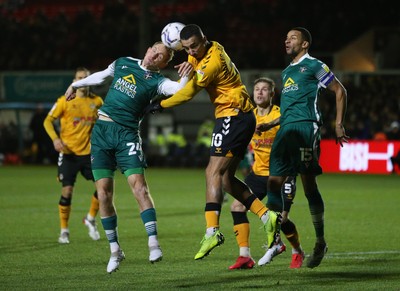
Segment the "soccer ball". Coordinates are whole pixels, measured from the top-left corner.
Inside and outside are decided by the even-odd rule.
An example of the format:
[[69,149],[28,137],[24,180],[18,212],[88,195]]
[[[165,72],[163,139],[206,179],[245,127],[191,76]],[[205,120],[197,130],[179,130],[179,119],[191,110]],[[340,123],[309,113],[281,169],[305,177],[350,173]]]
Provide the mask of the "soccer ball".
[[164,44],[165,45],[170,48],[174,50],[178,51],[182,50],[182,45],[180,39],[180,32],[185,25],[179,22],[174,22],[166,25],[163,29],[161,35],[161,39]]

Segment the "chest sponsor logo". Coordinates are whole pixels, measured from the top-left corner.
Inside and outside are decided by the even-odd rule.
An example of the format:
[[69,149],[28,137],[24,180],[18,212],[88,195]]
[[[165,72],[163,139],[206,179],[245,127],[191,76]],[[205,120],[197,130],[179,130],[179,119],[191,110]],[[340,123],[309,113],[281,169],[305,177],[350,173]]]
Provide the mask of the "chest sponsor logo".
[[115,89],[120,92],[125,94],[130,97],[133,98],[135,97],[137,88],[136,83],[136,81],[133,75],[131,74],[121,78],[121,77],[116,81],[113,87]]
[[284,87],[282,91],[283,94],[291,91],[297,91],[298,89],[298,83],[297,85],[293,79],[289,77],[284,84]]

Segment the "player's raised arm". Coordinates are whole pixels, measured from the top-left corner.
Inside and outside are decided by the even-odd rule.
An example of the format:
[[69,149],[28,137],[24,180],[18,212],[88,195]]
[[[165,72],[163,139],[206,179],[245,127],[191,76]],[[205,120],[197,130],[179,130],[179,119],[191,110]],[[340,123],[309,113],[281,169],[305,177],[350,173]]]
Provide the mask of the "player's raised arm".
[[113,63],[108,66],[108,68],[102,71],[97,72],[90,75],[85,78],[78,81],[74,82],[70,85],[65,93],[66,99],[68,102],[76,97],[76,89],[83,87],[91,86],[100,85],[106,82],[109,77],[113,77],[114,75],[114,63]]

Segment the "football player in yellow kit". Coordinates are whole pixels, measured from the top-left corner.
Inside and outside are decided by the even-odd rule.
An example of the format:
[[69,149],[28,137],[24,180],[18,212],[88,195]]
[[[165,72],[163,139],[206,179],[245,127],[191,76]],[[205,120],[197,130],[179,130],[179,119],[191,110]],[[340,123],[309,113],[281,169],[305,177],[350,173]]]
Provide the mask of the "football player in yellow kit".
[[[67,102],[66,97],[62,96],[57,100],[44,121],[44,126],[54,145],[55,150],[59,152],[58,165],[58,179],[62,184],[62,191],[59,203],[59,213],[61,230],[58,242],[62,244],[69,244],[69,230],[68,225],[71,209],[71,205],[74,187],[79,171],[85,179],[94,181],[91,168],[90,151],[90,138],[91,132],[97,118],[97,110],[102,106],[103,102],[102,97],[94,95],[89,92],[89,87],[84,87],[77,90],[77,98],[72,102]],[[83,223],[88,227],[89,235],[93,240],[99,240],[100,236],[96,226],[95,218],[99,210],[99,203],[96,190],[92,197],[90,209],[88,213],[83,219]],[[90,73],[86,68],[80,67],[76,69],[74,81],[87,77]],[[60,123],[60,134],[57,133],[54,124],[57,119]]]
[[[279,127],[279,125],[261,133],[255,132],[251,141],[251,146],[254,153],[254,162],[251,168],[251,172],[245,177],[245,182],[259,199],[262,200],[267,196],[267,183],[269,175],[269,158],[272,145]],[[234,224],[233,228],[239,248],[239,256],[234,264],[229,267],[229,269],[249,269],[253,267],[255,263],[251,256],[249,239],[250,231],[250,225],[247,216],[247,211],[243,204],[235,199],[231,205],[231,212]],[[289,268],[301,268],[304,258],[304,253],[300,245],[299,236],[295,224],[288,218],[288,214],[295,195],[295,178],[291,177],[285,182],[282,192],[284,200],[281,229],[292,246],[292,261]],[[253,99],[257,106],[253,111],[256,117],[257,123],[269,123],[274,121],[280,117],[280,108],[271,102],[275,93],[275,82],[269,78],[262,77],[254,80]],[[286,250],[284,243],[281,240],[275,247],[269,248],[265,254],[257,263],[261,266],[270,263],[275,256]],[[267,204],[270,209],[278,210],[282,209],[282,202],[269,199]]]
[[[221,44],[215,41],[209,41],[203,33],[200,27],[194,24],[188,24],[181,30],[180,35],[183,48],[188,54],[188,62],[193,66],[195,74],[182,89],[167,99],[153,103],[147,111],[152,113],[187,102],[203,89],[207,91],[211,101],[215,107],[215,125],[213,131],[210,152],[210,158],[205,172],[206,176],[206,203],[205,208],[206,232],[201,242],[201,246],[194,259],[201,259],[208,255],[213,249],[224,242],[224,235],[219,231],[220,225],[219,221],[224,190],[239,201],[249,210],[257,215],[262,221],[267,234],[268,245],[272,247],[279,238],[280,224],[281,217],[280,213],[268,209],[250,190],[247,185],[235,176],[238,166],[244,155],[255,130],[256,122],[253,112],[254,106],[250,96],[242,82],[240,74]],[[176,66],[179,74],[181,67],[185,69],[186,61]]]

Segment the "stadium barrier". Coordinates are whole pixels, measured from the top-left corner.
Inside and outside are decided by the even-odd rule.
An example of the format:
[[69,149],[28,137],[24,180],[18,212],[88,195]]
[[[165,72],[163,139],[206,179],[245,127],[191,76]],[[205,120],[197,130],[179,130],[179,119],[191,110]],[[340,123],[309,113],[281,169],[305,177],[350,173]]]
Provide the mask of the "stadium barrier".
[[400,172],[398,167],[394,169],[390,158],[396,155],[399,150],[400,152],[400,141],[379,141],[355,140],[345,144],[341,147],[336,144],[335,140],[321,140],[321,155],[320,159],[321,165],[325,173],[351,173],[374,174],[389,174],[393,172]]

